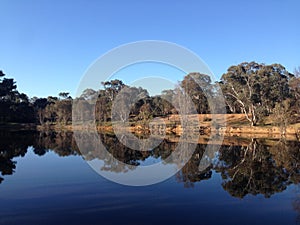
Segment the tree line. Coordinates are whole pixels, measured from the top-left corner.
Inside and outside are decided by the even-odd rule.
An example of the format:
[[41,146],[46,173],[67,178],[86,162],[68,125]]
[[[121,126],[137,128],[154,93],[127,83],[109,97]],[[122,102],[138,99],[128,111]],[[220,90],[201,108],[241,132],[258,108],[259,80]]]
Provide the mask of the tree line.
[[24,93],[20,93],[17,89],[16,81],[12,78],[5,78],[5,74],[0,70],[0,123],[33,123],[37,124],[54,123],[62,123],[66,124],[71,121],[72,111],[72,99],[68,92],[63,92],[59,93],[59,97],[50,96],[46,98],[40,98],[36,97],[30,98]]
[[[0,70],[0,122],[33,123],[44,125],[53,123],[68,124],[72,122],[72,102],[77,101],[81,113],[76,115],[76,121],[88,119],[94,111],[97,124],[110,122],[113,116],[119,120],[125,120],[129,103],[130,107],[129,117],[130,121],[146,121],[157,116],[164,117],[178,113],[178,105],[189,107],[184,96],[188,97],[194,104],[195,112],[200,114],[217,113],[243,113],[251,125],[264,124],[267,116],[273,116],[273,121],[279,125],[300,122],[299,116],[300,110],[300,67],[290,74],[283,65],[277,64],[266,65],[253,62],[244,62],[228,68],[227,72],[222,75],[220,81],[213,83],[210,76],[196,72],[188,74],[178,84],[176,88],[162,91],[161,95],[150,96],[147,90],[140,87],[131,87],[125,84],[120,80],[113,80],[99,83],[99,90],[86,89],[79,98],[73,99],[68,92],[60,92],[58,97],[52,96],[46,98],[30,97],[23,93],[19,93],[14,79],[4,78],[5,74]],[[112,115],[113,104],[118,105],[118,115]],[[225,111],[222,107],[220,94],[222,91],[225,103]],[[214,104],[210,104],[209,98],[214,100]],[[122,91],[121,97],[117,96]]]

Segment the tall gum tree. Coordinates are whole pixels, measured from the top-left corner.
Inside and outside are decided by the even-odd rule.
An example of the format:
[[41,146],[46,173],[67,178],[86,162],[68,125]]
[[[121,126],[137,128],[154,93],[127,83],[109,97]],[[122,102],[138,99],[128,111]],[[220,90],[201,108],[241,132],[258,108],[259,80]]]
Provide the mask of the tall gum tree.
[[254,62],[244,62],[238,65],[229,67],[226,73],[222,75],[220,84],[227,104],[229,109],[234,105],[240,108],[240,111],[244,113],[251,126],[255,126],[261,117],[269,115],[275,107],[276,103],[281,102],[290,96],[289,79],[294,76],[288,72],[282,65],[278,64],[267,65]]

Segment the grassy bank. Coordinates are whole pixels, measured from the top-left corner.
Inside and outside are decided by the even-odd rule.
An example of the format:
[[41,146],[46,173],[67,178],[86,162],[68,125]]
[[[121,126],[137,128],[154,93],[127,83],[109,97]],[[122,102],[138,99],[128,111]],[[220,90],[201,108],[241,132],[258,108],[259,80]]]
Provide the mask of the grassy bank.
[[[273,126],[270,117],[267,125],[250,126],[249,123],[244,114],[199,114],[197,115],[193,115],[187,116],[186,121],[189,121],[186,125],[188,132],[199,132],[203,135],[217,134],[221,134],[228,137],[232,136],[250,138],[273,138],[277,139],[283,137],[290,140],[296,140],[300,138],[300,124],[293,124],[283,128],[279,126]],[[122,128],[134,133],[138,134],[149,133],[153,133],[159,135],[163,134],[180,136],[183,132],[182,123],[183,118],[179,115],[171,115],[171,116],[163,118],[159,120],[155,119],[145,124],[140,121],[135,122],[131,122],[129,126]],[[72,126],[71,124],[66,125],[60,124],[51,124],[39,125],[35,128],[39,130],[61,130],[65,131],[80,130],[87,130],[96,129],[100,132],[107,132],[114,133],[111,122],[102,123],[96,125],[91,122],[83,125],[81,124],[76,124]]]

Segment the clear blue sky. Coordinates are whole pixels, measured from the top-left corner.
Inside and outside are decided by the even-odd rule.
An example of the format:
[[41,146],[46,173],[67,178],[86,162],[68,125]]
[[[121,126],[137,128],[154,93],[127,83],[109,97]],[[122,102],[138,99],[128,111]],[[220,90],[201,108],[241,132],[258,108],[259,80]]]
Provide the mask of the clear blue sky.
[[27,93],[30,97],[39,96],[57,95],[59,91],[68,91],[74,94],[81,77],[90,64],[97,58],[114,47],[130,42],[142,40],[163,40],[173,42],[186,47],[198,54],[209,66],[216,76],[220,77],[230,65],[253,60],[266,63],[282,63],[291,73],[300,63],[300,0],[290,0],[280,1],[276,0],[226,1],[221,0],[185,1],[134,1],[94,0],[82,1],[30,0],[22,1],[0,0],[0,67],[8,76],[16,79],[19,91]]

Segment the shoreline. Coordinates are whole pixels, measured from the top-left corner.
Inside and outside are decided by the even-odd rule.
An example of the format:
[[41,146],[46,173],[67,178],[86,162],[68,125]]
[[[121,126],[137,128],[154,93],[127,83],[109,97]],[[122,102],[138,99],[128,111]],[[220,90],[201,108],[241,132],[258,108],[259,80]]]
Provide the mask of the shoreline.
[[[209,132],[199,133],[195,133],[199,136],[198,140],[190,139],[187,141],[202,144],[207,144],[207,143],[211,137],[218,137],[213,140],[218,144],[236,144],[238,143],[246,146],[250,139],[261,139],[276,140],[283,139],[289,141],[300,141],[299,136],[297,136],[295,128],[287,129],[286,135],[281,135],[279,127],[238,127],[231,127],[222,127],[218,130],[214,129],[205,129]],[[37,126],[37,131],[58,131],[73,132],[74,130],[87,132],[96,129],[91,126],[81,127],[83,126],[77,126],[72,127],[72,125],[53,125],[48,127],[42,126]],[[154,136],[160,137],[165,134],[161,132],[154,132],[149,129],[141,129],[140,125],[122,128],[125,130],[132,133],[137,136],[142,136],[149,135],[152,131]],[[166,129],[165,135],[167,140],[173,142],[178,142],[180,137],[182,134],[182,129],[178,127],[173,129]],[[107,133],[114,134],[114,130],[112,126],[97,126],[97,132]],[[190,136],[195,136],[194,132],[189,133],[194,135]],[[218,139],[223,139],[222,141]]]
[[[180,115],[171,115],[160,120],[155,120],[155,119],[145,126],[140,121],[132,122],[122,129],[126,130],[137,135],[147,135],[151,134],[161,136],[162,134],[180,136],[183,132],[188,133],[200,134],[201,136],[210,135],[218,135],[226,137],[254,138],[279,139],[284,138],[288,140],[295,140],[300,141],[300,123],[289,125],[284,129],[279,126],[270,125],[270,121],[267,125],[250,126],[248,122],[243,114],[198,114],[194,115],[190,115],[187,120],[189,124],[186,125],[185,132],[181,125],[181,119]],[[68,124],[48,124],[40,125],[32,123],[28,124],[24,123],[0,123],[0,129],[5,130],[7,129],[12,130],[26,130],[49,131],[64,131],[85,130],[83,131],[95,130],[95,126],[91,121],[85,125],[80,124],[76,125]],[[111,123],[98,124],[96,128],[98,132],[113,133],[115,132]]]

